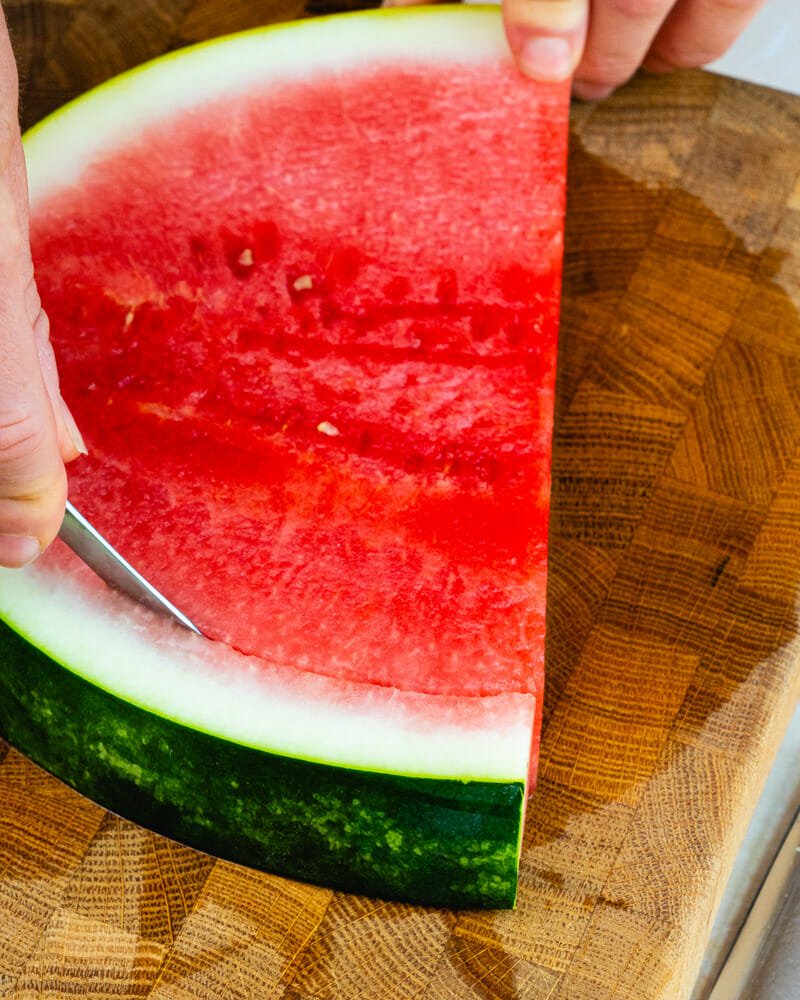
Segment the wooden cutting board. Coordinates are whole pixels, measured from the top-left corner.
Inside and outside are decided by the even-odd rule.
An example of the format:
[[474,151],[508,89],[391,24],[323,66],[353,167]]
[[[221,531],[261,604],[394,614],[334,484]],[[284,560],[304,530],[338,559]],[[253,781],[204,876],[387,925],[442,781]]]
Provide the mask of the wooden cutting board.
[[[666,78],[642,77],[603,105],[573,108],[565,282],[555,449],[547,695],[540,781],[528,813],[518,909],[501,913],[452,913],[377,901],[305,886],[217,861],[121,820],[83,799],[0,742],[0,997],[19,999],[68,993],[96,997],[410,1000],[414,998],[529,998],[533,1000],[658,1000],[688,996],[728,871],[800,686],[800,119],[800,100],[696,72]],[[64,0],[58,3],[6,1],[22,71],[25,124],[96,82],[168,48],[241,27],[304,13],[301,0],[146,0],[131,6],[109,0]]]

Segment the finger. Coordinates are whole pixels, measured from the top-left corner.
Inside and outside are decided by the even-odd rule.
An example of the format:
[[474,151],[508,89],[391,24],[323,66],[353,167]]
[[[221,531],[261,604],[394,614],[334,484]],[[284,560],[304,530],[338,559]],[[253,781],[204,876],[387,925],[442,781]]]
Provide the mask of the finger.
[[61,456],[64,462],[69,462],[79,455],[88,453],[80,431],[66,403],[61,395],[55,355],[49,338],[50,328],[49,318],[42,307],[31,266],[30,278],[26,287],[25,300],[26,316],[32,331],[41,373],[53,413]]
[[15,201],[5,176],[0,174],[0,232],[4,233],[0,246],[0,565],[15,566],[29,561],[55,537],[62,519],[66,492],[66,479],[51,402],[44,383],[34,334],[28,319],[22,282],[26,245],[19,231]]
[[31,560],[52,540],[61,524],[66,493],[66,476],[59,448],[53,408],[46,388],[30,314],[32,270],[27,232],[27,209],[20,170],[21,152],[16,106],[16,73],[4,20],[0,14],[0,412],[0,565],[19,566]]
[[49,338],[49,318],[40,307],[32,327],[40,368],[55,421],[59,451],[64,462],[72,461],[81,454],[86,455],[88,451],[76,422],[60,392],[58,375],[55,356]]
[[[43,309],[33,274],[33,267],[28,250],[27,227],[24,223],[19,225],[25,255],[20,263],[21,272],[19,280],[24,286],[24,304],[27,323],[32,333],[41,372],[53,413],[61,457],[66,463],[81,454],[88,454],[81,434],[73,417],[61,395],[55,356],[49,337],[50,329],[49,318]],[[12,193],[19,217],[19,207],[16,189],[11,185]]]
[[[55,357],[49,339],[49,320],[43,310],[35,280],[29,245],[27,182],[23,150],[15,112],[4,99],[0,122],[0,182],[5,184],[13,202],[13,214],[10,209],[6,232],[16,231],[21,252],[17,261],[18,271],[15,277],[9,279],[24,289],[23,294],[27,326],[33,336],[44,382],[52,408],[62,458],[65,462],[74,459],[79,454],[86,454],[86,447],[73,417],[60,394]],[[4,66],[0,72],[0,77],[7,75],[8,67]],[[3,50],[0,45],[0,65],[3,58]]]
[[585,40],[589,15],[589,0],[503,0],[503,14],[506,33],[510,47],[522,72],[535,79],[546,81],[559,81],[570,77],[581,57]]
[[587,38],[583,56],[575,71],[573,91],[578,97],[588,100],[600,99],[628,80],[640,65],[673,5],[675,0],[605,0],[593,3]]
[[763,4],[765,0],[679,0],[655,38],[645,61],[646,67],[653,71],[666,71],[678,68],[686,68],[703,66],[722,56],[732,44]]

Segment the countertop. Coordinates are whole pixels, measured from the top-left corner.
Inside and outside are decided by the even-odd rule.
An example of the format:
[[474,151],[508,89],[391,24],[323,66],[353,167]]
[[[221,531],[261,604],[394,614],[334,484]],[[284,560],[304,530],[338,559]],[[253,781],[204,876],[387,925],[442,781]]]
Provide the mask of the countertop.
[[724,56],[709,68],[752,82],[781,89],[796,94],[800,93],[800,61],[796,58],[800,47],[800,6],[793,0],[767,0],[748,27]]

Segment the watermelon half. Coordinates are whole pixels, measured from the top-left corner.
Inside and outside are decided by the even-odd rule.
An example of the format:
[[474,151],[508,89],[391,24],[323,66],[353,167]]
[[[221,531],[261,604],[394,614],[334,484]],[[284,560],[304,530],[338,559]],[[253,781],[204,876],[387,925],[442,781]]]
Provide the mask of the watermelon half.
[[496,11],[425,9],[349,15],[260,30],[181,51],[110,82],[49,118],[27,135],[34,257],[67,397],[91,452],[70,468],[70,498],[140,570],[198,624],[208,638],[198,638],[108,589],[57,542],[31,568],[0,573],[0,732],[40,764],[106,807],[201,849],[277,873],[366,894],[459,907],[513,906],[525,804],[534,776],[542,695],[550,449],[561,259],[567,85],[535,86],[514,71]]

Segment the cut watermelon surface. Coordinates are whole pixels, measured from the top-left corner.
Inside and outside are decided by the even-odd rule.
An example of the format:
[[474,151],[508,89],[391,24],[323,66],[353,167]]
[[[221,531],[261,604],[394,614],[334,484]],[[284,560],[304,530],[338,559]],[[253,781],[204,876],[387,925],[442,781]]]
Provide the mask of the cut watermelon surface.
[[542,700],[550,449],[561,259],[567,87],[532,85],[513,70],[496,12],[431,9],[351,15],[248,33],[181,52],[105,85],[41,124],[27,137],[34,255],[40,292],[50,317],[63,388],[91,452],[70,468],[70,497],[132,563],[200,626],[209,639],[198,639],[109,590],[57,542],[32,568],[1,573],[0,730],[41,764],[112,809],[198,847],[268,870],[355,891],[451,906],[512,906],[526,794],[533,786]]

